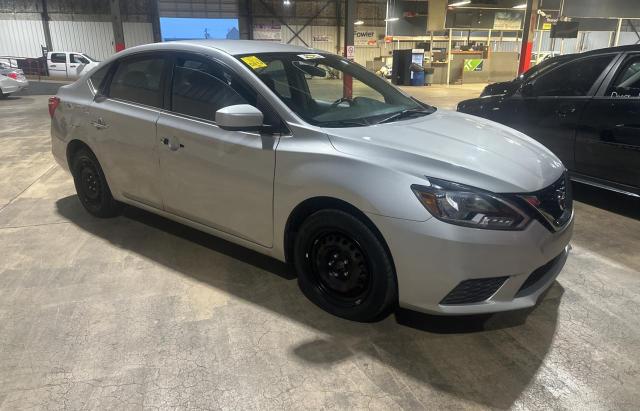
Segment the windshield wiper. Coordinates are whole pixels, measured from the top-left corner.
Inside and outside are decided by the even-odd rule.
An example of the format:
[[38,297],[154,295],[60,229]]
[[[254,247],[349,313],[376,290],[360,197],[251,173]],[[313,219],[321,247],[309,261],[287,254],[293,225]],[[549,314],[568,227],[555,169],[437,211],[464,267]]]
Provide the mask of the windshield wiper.
[[351,120],[335,120],[320,122],[317,124],[321,127],[330,127],[328,128],[335,127],[356,126],[360,127],[364,126],[368,126],[371,124],[365,121]]
[[425,115],[430,114],[434,111],[422,108],[420,109],[406,109],[389,116],[375,123],[376,124],[386,123],[389,122],[417,115]]

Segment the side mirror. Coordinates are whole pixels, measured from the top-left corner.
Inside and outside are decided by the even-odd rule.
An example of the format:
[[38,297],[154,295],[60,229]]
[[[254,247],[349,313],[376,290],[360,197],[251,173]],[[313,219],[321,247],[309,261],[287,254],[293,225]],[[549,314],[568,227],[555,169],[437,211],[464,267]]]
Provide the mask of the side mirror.
[[240,104],[225,107],[216,111],[215,116],[215,121],[218,126],[224,130],[237,131],[259,131],[263,126],[263,113],[255,107],[247,104]]
[[521,86],[520,91],[521,95],[524,97],[533,97],[534,95],[534,90],[533,83],[526,83]]

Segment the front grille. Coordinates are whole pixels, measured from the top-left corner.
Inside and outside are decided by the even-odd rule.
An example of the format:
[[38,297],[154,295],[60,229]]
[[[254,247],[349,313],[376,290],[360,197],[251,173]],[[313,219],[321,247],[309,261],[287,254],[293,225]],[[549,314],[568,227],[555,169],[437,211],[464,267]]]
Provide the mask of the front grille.
[[530,294],[531,292],[535,290],[540,281],[543,280],[553,266],[562,255],[562,253],[556,257],[542,266],[533,271],[525,281],[520,288],[516,294],[516,297],[519,297]]
[[451,305],[477,303],[487,300],[490,297],[504,284],[508,277],[504,276],[505,277],[498,277],[466,280],[459,283],[440,303],[442,305]]
[[561,178],[549,186],[536,192],[521,195],[519,196],[536,209],[539,214],[550,227],[554,230],[559,230],[571,219],[573,203],[570,181],[566,171]]

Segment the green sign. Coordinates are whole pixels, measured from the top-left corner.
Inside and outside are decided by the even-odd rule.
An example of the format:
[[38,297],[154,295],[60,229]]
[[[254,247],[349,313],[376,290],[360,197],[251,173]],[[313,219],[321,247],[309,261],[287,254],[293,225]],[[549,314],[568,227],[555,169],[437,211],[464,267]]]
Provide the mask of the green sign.
[[483,69],[483,64],[484,60],[482,59],[465,59],[464,62],[463,71],[468,72],[478,71],[482,71]]

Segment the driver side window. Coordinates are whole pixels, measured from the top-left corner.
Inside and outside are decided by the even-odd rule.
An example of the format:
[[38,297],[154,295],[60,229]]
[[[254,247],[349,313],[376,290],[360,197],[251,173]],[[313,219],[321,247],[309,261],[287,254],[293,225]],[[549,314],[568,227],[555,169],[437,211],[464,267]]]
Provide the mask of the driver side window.
[[255,94],[247,88],[242,86],[239,79],[234,73],[222,66],[213,62],[189,57],[178,57],[175,62],[171,92],[171,111],[207,120],[215,120],[215,112],[220,109],[232,105],[245,104],[256,105],[256,100]]
[[597,79],[612,60],[613,55],[604,55],[581,59],[570,62],[543,75],[533,82],[533,96],[586,96]]

